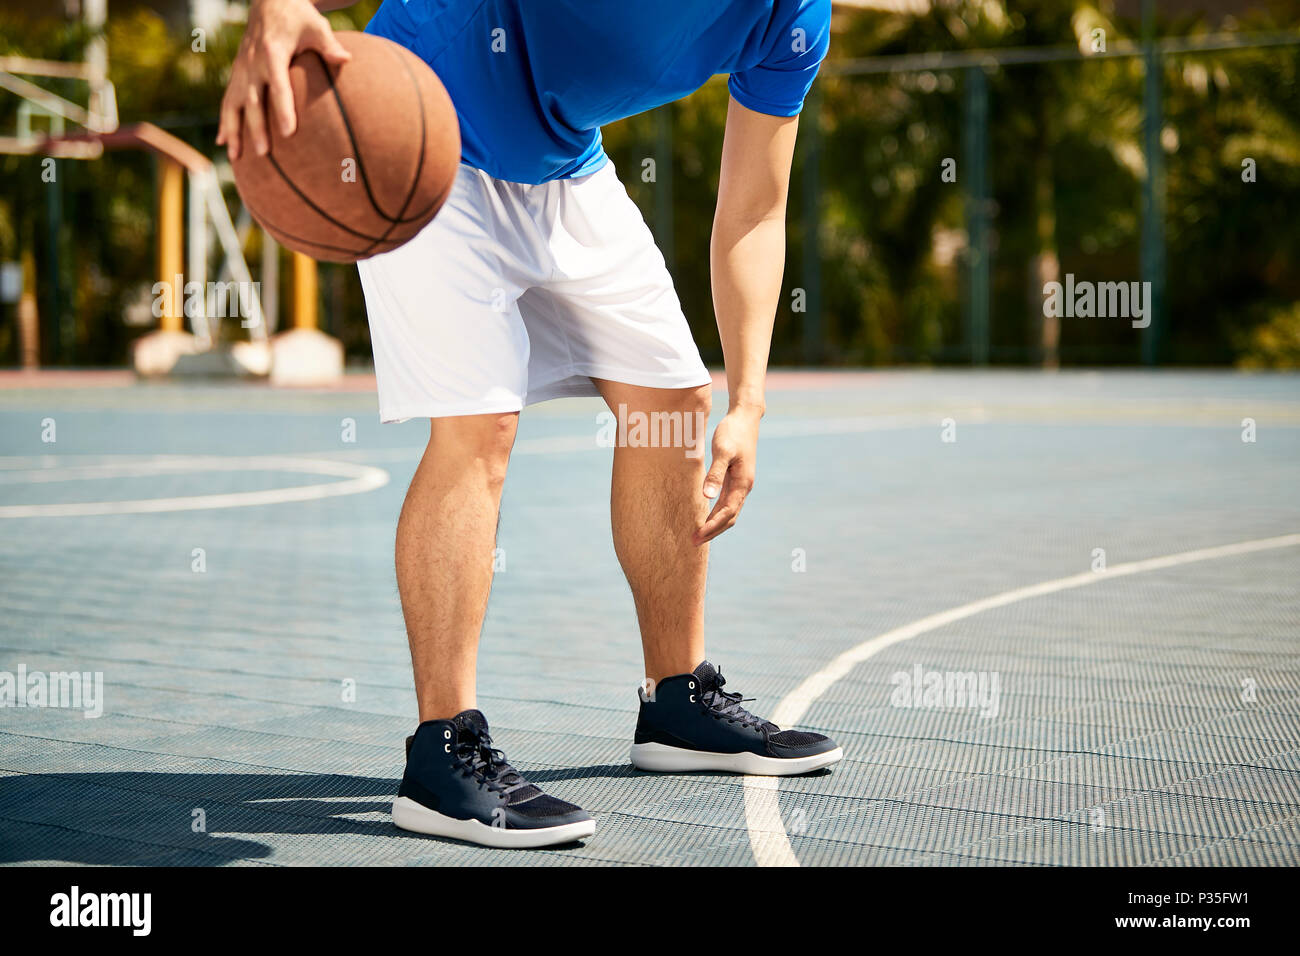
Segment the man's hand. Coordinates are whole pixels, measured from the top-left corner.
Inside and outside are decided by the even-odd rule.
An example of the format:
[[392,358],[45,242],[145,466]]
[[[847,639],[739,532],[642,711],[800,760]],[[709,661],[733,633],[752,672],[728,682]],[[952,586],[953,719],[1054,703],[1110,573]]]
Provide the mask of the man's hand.
[[718,499],[704,523],[695,533],[693,539],[696,546],[703,545],[734,525],[745,500],[754,484],[757,446],[761,410],[748,407],[731,409],[715,429],[712,442],[712,463],[704,479],[703,492],[706,497]]
[[[254,0],[248,15],[248,22],[222,103],[220,126],[216,142],[227,146],[229,157],[236,160],[245,145],[250,145],[261,156],[269,150],[266,107],[269,101],[270,113],[282,136],[291,136],[297,127],[288,69],[293,56],[305,50],[316,50],[329,64],[340,65],[351,57],[333,34],[327,20],[309,0]],[[241,141],[241,118],[247,124],[249,144]]]

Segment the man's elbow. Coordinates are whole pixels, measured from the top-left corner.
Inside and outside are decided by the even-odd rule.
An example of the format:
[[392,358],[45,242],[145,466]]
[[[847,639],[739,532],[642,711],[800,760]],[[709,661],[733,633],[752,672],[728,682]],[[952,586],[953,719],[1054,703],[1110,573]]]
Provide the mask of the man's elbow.
[[715,211],[713,228],[714,234],[733,235],[745,235],[758,229],[778,227],[784,230],[786,211],[785,202],[777,203],[759,203],[740,205],[719,205]]

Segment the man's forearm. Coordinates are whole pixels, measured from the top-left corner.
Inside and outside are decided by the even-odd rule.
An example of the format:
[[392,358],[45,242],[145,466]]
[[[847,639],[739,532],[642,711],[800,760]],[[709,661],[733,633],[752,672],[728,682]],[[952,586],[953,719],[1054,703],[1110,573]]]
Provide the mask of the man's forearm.
[[728,386],[729,410],[748,408],[762,413],[765,409],[765,379],[776,309],[779,302],[785,255],[785,224],[783,214],[750,221],[731,221],[723,217],[715,219],[711,243],[711,268],[713,299],[724,357]]

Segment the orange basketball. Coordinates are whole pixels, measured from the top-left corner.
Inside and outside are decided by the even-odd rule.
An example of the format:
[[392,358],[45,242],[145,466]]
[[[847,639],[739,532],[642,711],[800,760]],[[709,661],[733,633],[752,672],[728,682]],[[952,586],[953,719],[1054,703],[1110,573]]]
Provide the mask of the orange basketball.
[[329,66],[314,50],[295,55],[289,70],[298,125],[293,135],[285,139],[268,118],[269,153],[261,157],[252,149],[246,121],[242,133],[243,149],[232,165],[238,190],[252,216],[281,244],[320,260],[351,262],[399,247],[419,232],[437,213],[452,188],[461,152],[457,116],[445,88],[429,66],[407,49],[384,38],[347,30],[335,33],[352,58],[340,67]]

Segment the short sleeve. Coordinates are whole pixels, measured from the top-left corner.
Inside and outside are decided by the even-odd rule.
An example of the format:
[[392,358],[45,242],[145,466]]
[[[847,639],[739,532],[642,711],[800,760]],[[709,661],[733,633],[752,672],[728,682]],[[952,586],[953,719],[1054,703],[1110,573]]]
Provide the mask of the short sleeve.
[[831,0],[799,0],[793,16],[774,33],[767,55],[760,63],[748,69],[731,74],[728,84],[732,96],[742,105],[757,112],[777,116],[794,116],[800,112],[805,98],[829,49]]

